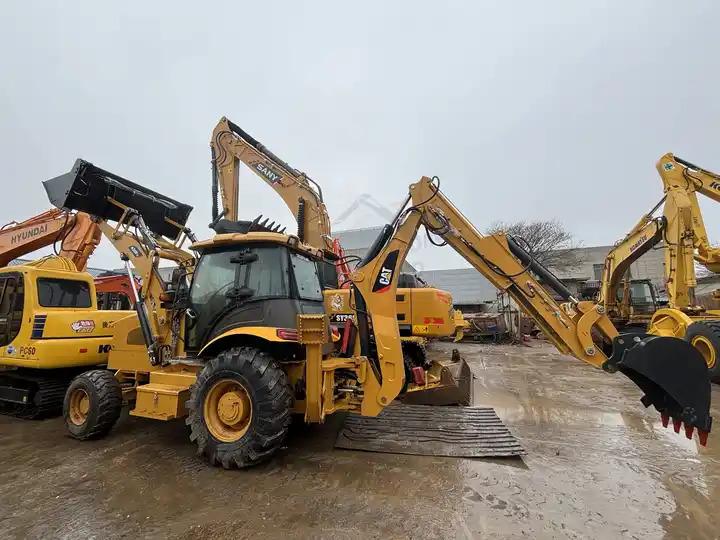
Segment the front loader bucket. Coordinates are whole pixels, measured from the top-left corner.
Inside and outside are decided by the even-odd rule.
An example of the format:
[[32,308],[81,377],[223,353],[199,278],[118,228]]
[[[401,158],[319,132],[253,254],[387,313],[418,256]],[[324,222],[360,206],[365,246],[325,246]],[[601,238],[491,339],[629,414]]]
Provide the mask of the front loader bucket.
[[142,217],[147,227],[156,234],[176,240],[182,232],[192,210],[191,206],[184,204],[97,167],[81,159],[77,159],[70,172],[43,182],[46,192],[51,203],[58,208],[81,211],[102,219],[117,221],[123,216],[124,206],[137,211]]
[[401,399],[403,403],[421,405],[473,405],[473,376],[469,366],[465,360],[461,358],[457,350],[453,350],[452,360],[448,362],[433,361],[426,373],[426,385],[410,385]]
[[699,352],[687,342],[677,338],[642,335],[632,336],[620,335],[613,340],[613,354],[608,361],[606,368],[618,370],[635,382],[645,394],[641,401],[647,407],[653,405],[660,413],[666,428],[671,418],[676,432],[680,432],[680,428],[684,423],[686,436],[691,439],[693,431],[697,428],[701,444],[705,444],[712,425],[710,413],[711,387],[706,364]]

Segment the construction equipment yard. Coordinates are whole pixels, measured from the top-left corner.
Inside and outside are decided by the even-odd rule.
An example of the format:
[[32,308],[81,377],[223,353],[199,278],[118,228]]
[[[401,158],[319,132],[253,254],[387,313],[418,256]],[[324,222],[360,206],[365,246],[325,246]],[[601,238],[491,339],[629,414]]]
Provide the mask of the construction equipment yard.
[[0,539],[556,539],[720,539],[720,437],[712,422],[720,417],[720,181],[720,108],[715,93],[718,3],[700,0],[665,9],[656,2],[365,2],[358,6],[327,2],[121,2],[8,2],[0,28],[4,81],[0,112],[0,410]]
[[[295,538],[492,538],[496,537],[717,538],[718,518],[713,511],[720,488],[720,448],[712,433],[707,448],[663,428],[656,413],[637,406],[637,388],[626,378],[608,376],[569,357],[561,358],[552,345],[533,340],[528,346],[435,343],[428,355],[446,355],[457,346],[475,374],[475,404],[492,406],[528,452],[521,458],[465,459],[349,451],[332,448],[341,422],[337,414],[318,426],[294,422],[287,445],[267,464],[239,472],[228,472],[197,459],[182,421],[163,423],[123,415],[110,438],[82,443],[68,437],[62,417],[36,422],[0,416],[0,447],[5,465],[0,473],[0,538],[40,537]],[[711,412],[718,414],[717,398]]]

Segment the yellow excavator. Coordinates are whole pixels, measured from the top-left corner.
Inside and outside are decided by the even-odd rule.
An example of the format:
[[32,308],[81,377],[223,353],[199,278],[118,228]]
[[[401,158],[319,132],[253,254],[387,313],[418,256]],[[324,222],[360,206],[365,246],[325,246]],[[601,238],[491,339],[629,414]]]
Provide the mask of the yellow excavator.
[[[89,367],[106,364],[110,343],[108,325],[128,312],[98,311],[95,284],[91,275],[84,271],[88,260],[101,239],[100,229],[88,214],[53,209],[23,221],[9,223],[0,229],[0,413],[26,418],[42,418],[61,414],[64,394],[72,378]],[[8,266],[10,262],[21,256],[52,244],[58,244],[58,257],[47,257],[20,265]]]
[[[228,232],[228,224],[237,220],[238,208],[240,163],[244,164],[278,194],[296,219],[298,229],[297,236],[303,242],[321,249],[328,261],[322,268],[323,284],[327,289],[326,308],[333,322],[342,328],[346,320],[352,317],[349,289],[350,257],[345,256],[338,240],[332,236],[330,220],[320,186],[306,174],[291,166],[232,121],[223,116],[214,128],[211,139],[213,206],[213,221],[210,226],[218,232]],[[459,310],[454,310],[451,293],[421,283],[411,274],[401,274],[397,293],[399,326],[409,364],[418,365],[425,363],[424,347],[427,339],[454,336],[459,341],[468,325]],[[218,208],[218,195],[223,209]],[[355,257],[357,263],[361,258]]]
[[[397,398],[443,385],[439,366],[415,366],[407,380],[397,317],[397,282],[400,269],[420,226],[449,244],[499,289],[506,291],[539,326],[560,351],[606,371],[623,373],[643,391],[642,405],[656,407],[666,426],[672,417],[676,432],[684,425],[689,438],[697,428],[703,445],[711,428],[710,389],[706,365],[694,347],[677,338],[618,333],[599,304],[575,300],[566,287],[512,239],[502,234],[483,237],[440,191],[432,179],[424,177],[410,187],[406,202],[350,276],[354,322],[345,327],[342,348],[331,338],[318,267],[325,260],[323,250],[263,226],[257,220],[235,223],[233,232],[220,232],[210,239],[191,243],[192,257],[176,239],[189,236],[180,203],[160,204],[170,200],[81,160],[70,173],[44,183],[54,205],[89,213],[99,221],[106,236],[121,254],[133,284],[133,266],[143,273],[142,289],[137,291],[136,314],[115,321],[107,370],[92,370],[74,378],[65,397],[64,414],[69,433],[78,440],[106,436],[118,417],[123,399],[131,403],[131,415],[163,421],[187,416],[191,439],[209,462],[226,468],[247,467],[269,459],[285,442],[292,412],[303,415],[306,422],[322,422],[327,415],[340,411],[375,417]],[[172,283],[165,283],[156,270],[161,259],[178,263]],[[548,289],[561,296],[565,302],[557,303]]]
[[[720,381],[720,311],[704,309],[695,299],[696,276],[694,261],[714,272],[720,271],[720,250],[710,245],[697,197],[698,192],[720,203],[720,176],[668,153],[661,157],[656,166],[663,183],[664,196],[610,252],[605,260],[598,298],[598,302],[605,307],[609,316],[618,327],[633,326],[645,326],[649,334],[685,338],[701,353],[707,364],[711,379],[716,382]],[[665,279],[668,298],[667,306],[657,309],[635,309],[633,290],[639,287],[626,279],[630,266],[644,254],[662,243],[665,257]],[[662,214],[656,215],[661,206]]]

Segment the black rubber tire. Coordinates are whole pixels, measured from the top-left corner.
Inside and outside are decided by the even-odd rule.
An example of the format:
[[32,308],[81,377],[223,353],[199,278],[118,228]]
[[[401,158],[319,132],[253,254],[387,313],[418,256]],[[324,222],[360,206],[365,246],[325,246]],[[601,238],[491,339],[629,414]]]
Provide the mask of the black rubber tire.
[[710,380],[715,383],[720,383],[720,321],[700,321],[692,323],[688,328],[684,338],[688,342],[692,343],[693,338],[700,336],[705,337],[715,347],[716,360],[713,368],[708,368],[708,372]]
[[[107,435],[119,418],[122,406],[122,391],[119,383],[110,371],[100,369],[85,372],[75,377],[70,384],[65,394],[63,405],[63,415],[68,431],[73,438],[80,440],[98,439]],[[90,401],[90,406],[87,417],[84,423],[80,425],[74,424],[69,418],[69,405],[71,393],[77,389],[83,389],[87,394]]]
[[[259,464],[271,458],[280,448],[286,439],[291,421],[292,391],[286,374],[269,354],[252,347],[234,347],[220,353],[205,365],[191,391],[191,396],[187,404],[189,412],[186,422],[191,428],[190,439],[196,443],[198,455],[203,455],[210,464],[227,468],[245,468]],[[207,393],[217,381],[230,378],[237,380],[248,392],[253,412],[247,431],[238,441],[224,442],[217,439],[211,434],[204,419],[203,406]]]

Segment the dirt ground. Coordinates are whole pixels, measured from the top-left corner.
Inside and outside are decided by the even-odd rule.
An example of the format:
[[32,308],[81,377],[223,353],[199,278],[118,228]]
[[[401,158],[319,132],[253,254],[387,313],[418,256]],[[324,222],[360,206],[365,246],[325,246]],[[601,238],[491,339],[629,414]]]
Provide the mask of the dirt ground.
[[[459,347],[476,375],[475,403],[494,407],[529,452],[522,459],[474,460],[366,453],[332,449],[339,418],[317,427],[296,426],[285,450],[269,464],[247,471],[228,471],[212,468],[196,457],[181,421],[164,424],[124,416],[108,439],[82,443],[66,437],[61,419],[33,422],[0,417],[0,450],[3,462],[0,477],[0,538],[312,538],[717,538],[720,532],[713,502],[720,493],[720,435],[712,432],[707,449],[662,427],[655,414],[642,408],[636,387],[620,375],[608,375],[558,353],[537,341],[530,347],[463,344]],[[720,387],[713,390],[715,416],[720,417]],[[436,344],[431,354],[447,354],[453,344]]]

